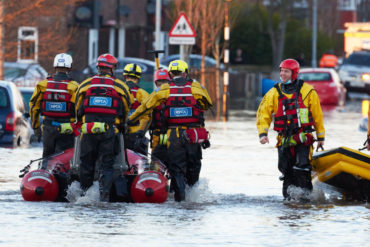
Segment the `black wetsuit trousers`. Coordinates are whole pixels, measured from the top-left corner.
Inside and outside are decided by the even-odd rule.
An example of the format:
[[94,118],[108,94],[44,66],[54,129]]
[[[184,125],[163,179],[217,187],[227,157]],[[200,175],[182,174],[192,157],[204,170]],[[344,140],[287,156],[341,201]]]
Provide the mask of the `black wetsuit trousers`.
[[288,191],[287,191],[289,186],[292,185],[306,189],[312,191],[311,172],[312,169],[309,161],[309,157],[311,146],[307,146],[303,144],[300,144],[294,147],[278,147],[278,159],[279,157],[278,166],[279,170],[283,175],[284,178],[283,183],[283,188],[282,190],[284,198],[289,198]]
[[72,134],[61,134],[56,126],[48,125],[43,125],[43,135],[42,139],[43,143],[43,157],[45,157],[53,154],[59,152],[61,152],[74,146],[74,135]]
[[175,201],[181,201],[185,199],[185,188],[186,184],[190,186],[194,185],[199,179],[199,175],[201,170],[201,166],[202,152],[200,144],[193,144],[185,143],[181,137],[183,133],[183,129],[178,129],[178,136],[176,129],[172,129],[169,136],[168,141],[167,155],[169,172],[171,176],[171,183],[173,183],[175,194]]
[[152,150],[152,154],[151,152],[152,159],[157,159],[161,161],[161,162],[167,166],[168,166],[167,151],[167,147],[166,145],[162,145],[158,144]]
[[81,188],[86,190],[92,185],[94,180],[95,168],[96,162],[98,162],[98,166],[101,171],[99,179],[99,185],[101,197],[101,201],[108,201],[111,187],[114,179],[114,171],[113,167],[116,153],[117,155],[119,151],[119,143],[118,134],[115,135],[114,128],[110,128],[107,132],[100,134],[83,134],[81,141],[81,153],[80,178]]

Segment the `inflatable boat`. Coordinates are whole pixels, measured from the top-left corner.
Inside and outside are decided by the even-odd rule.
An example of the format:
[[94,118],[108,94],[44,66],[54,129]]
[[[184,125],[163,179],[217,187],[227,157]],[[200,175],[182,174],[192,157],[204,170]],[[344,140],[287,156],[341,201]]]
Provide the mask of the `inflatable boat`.
[[[111,189],[110,202],[117,202],[154,203],[162,203],[167,200],[169,188],[168,183],[169,176],[165,165],[159,160],[153,158],[150,162],[148,157],[128,149],[117,155],[114,167],[117,175]],[[79,172],[79,151],[71,148],[43,159],[32,160],[21,172],[22,179],[20,189],[24,200],[29,201],[69,201],[66,199],[68,186],[74,181],[79,180],[78,176]],[[30,171],[32,162],[40,161],[37,169]],[[95,175],[97,180],[98,174]]]
[[340,147],[338,148],[315,153],[312,158],[312,163],[313,169],[316,173],[318,180],[333,186],[340,190],[348,198],[368,201],[370,198],[370,155],[366,154],[362,152],[345,147]]

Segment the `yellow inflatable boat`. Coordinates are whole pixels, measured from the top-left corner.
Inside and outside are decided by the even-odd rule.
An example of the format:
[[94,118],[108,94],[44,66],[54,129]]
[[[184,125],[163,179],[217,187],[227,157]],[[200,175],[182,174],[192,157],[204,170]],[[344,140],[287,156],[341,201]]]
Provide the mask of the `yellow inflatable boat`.
[[313,169],[317,174],[318,180],[333,186],[341,190],[349,198],[364,200],[370,200],[370,155],[345,147],[340,147],[338,148],[315,153],[312,158],[312,163]]

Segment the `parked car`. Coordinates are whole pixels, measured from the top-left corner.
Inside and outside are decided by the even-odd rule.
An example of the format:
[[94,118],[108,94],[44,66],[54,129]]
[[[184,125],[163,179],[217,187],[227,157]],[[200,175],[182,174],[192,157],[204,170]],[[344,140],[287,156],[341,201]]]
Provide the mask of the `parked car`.
[[[29,103],[35,88],[33,87],[18,87],[23,97],[23,99],[25,106],[26,112],[29,113]],[[31,136],[30,143],[35,142],[41,142],[41,138],[36,136],[35,135],[33,129],[31,131]],[[43,120],[43,119],[40,113],[39,120],[40,125],[42,124]],[[32,127],[31,120],[32,119],[28,118],[29,125]]]
[[4,78],[5,80],[14,82],[17,86],[32,86],[36,85],[37,82],[42,80],[46,78],[48,74],[45,69],[38,64],[28,64],[12,62],[4,62]]
[[[118,65],[116,70],[115,71],[115,77],[121,79],[123,79],[123,70],[126,65],[131,63],[135,63],[139,65],[141,67],[142,71],[142,76],[139,85],[145,90],[150,93],[153,91],[154,84],[153,79],[154,74],[156,69],[156,63],[153,61],[148,60],[144,59],[128,57],[124,57],[126,58],[118,58]],[[96,67],[96,63],[92,63],[82,71],[84,79],[85,79],[98,73]],[[167,65],[160,64],[160,68],[161,67],[168,69]]]
[[[199,69],[201,68],[201,62],[202,56],[197,54],[190,54],[190,60],[188,64],[190,68],[194,68]],[[167,57],[162,58],[160,61],[163,65],[164,64],[168,66],[171,61],[175,60],[180,59],[180,55],[179,54],[175,54]],[[211,57],[205,56],[205,67],[208,68],[215,68],[217,64],[217,61]],[[220,64],[220,68],[223,69],[224,69],[224,65],[222,64]]]
[[353,92],[361,92],[370,94],[370,52],[364,51],[359,52],[354,52],[346,59],[343,62],[339,69],[339,75],[346,88],[348,92],[352,91]]
[[300,70],[300,72],[297,78],[301,79],[310,84],[313,85],[319,96],[321,105],[336,105],[343,106],[345,102],[346,94],[346,89],[341,83],[338,73],[334,69],[328,68],[304,68]]
[[30,143],[31,131],[31,127],[27,119],[27,115],[24,103],[23,98],[19,90],[14,83],[6,81],[0,81],[0,147],[14,147],[19,146]]

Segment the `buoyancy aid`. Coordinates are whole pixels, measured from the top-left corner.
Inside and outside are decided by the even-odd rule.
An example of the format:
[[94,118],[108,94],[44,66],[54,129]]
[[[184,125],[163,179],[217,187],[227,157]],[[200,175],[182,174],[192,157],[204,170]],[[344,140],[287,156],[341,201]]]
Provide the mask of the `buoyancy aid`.
[[129,116],[141,105],[137,98],[137,93],[140,88],[137,84],[131,81],[126,81],[126,84],[129,88],[131,93],[134,98],[134,102],[131,106],[130,109]]
[[122,116],[123,112],[123,108],[121,96],[117,92],[114,87],[114,78],[110,77],[98,76],[99,75],[92,77],[89,88],[86,92],[85,97],[83,103],[83,115],[97,115],[111,117],[114,119],[115,117]]
[[309,109],[303,102],[302,95],[300,91],[304,81],[298,81],[297,91],[295,91],[290,99],[285,95],[281,91],[278,84],[274,86],[277,90],[279,94],[279,98],[278,109],[275,115],[274,120],[274,130],[277,131],[285,136],[289,136],[296,133],[303,132],[313,132],[312,126],[314,125],[312,114]]
[[192,81],[184,78],[177,78],[169,82],[170,91],[169,96],[165,104],[166,106],[164,111],[164,115],[166,119],[168,126],[187,125],[202,125],[204,122],[203,114],[204,110],[203,110],[197,101],[193,96],[191,87],[192,85]]
[[73,105],[71,102],[72,95],[68,92],[68,84],[70,81],[70,79],[56,80],[52,77],[46,79],[48,80],[46,89],[43,95],[41,108],[42,110],[42,115],[53,118],[69,118],[74,116],[74,112]]
[[155,108],[154,109],[152,113],[152,118],[151,129],[154,130],[158,129],[161,130],[165,131],[166,129],[166,120],[164,116],[164,114],[165,104],[161,104]]

